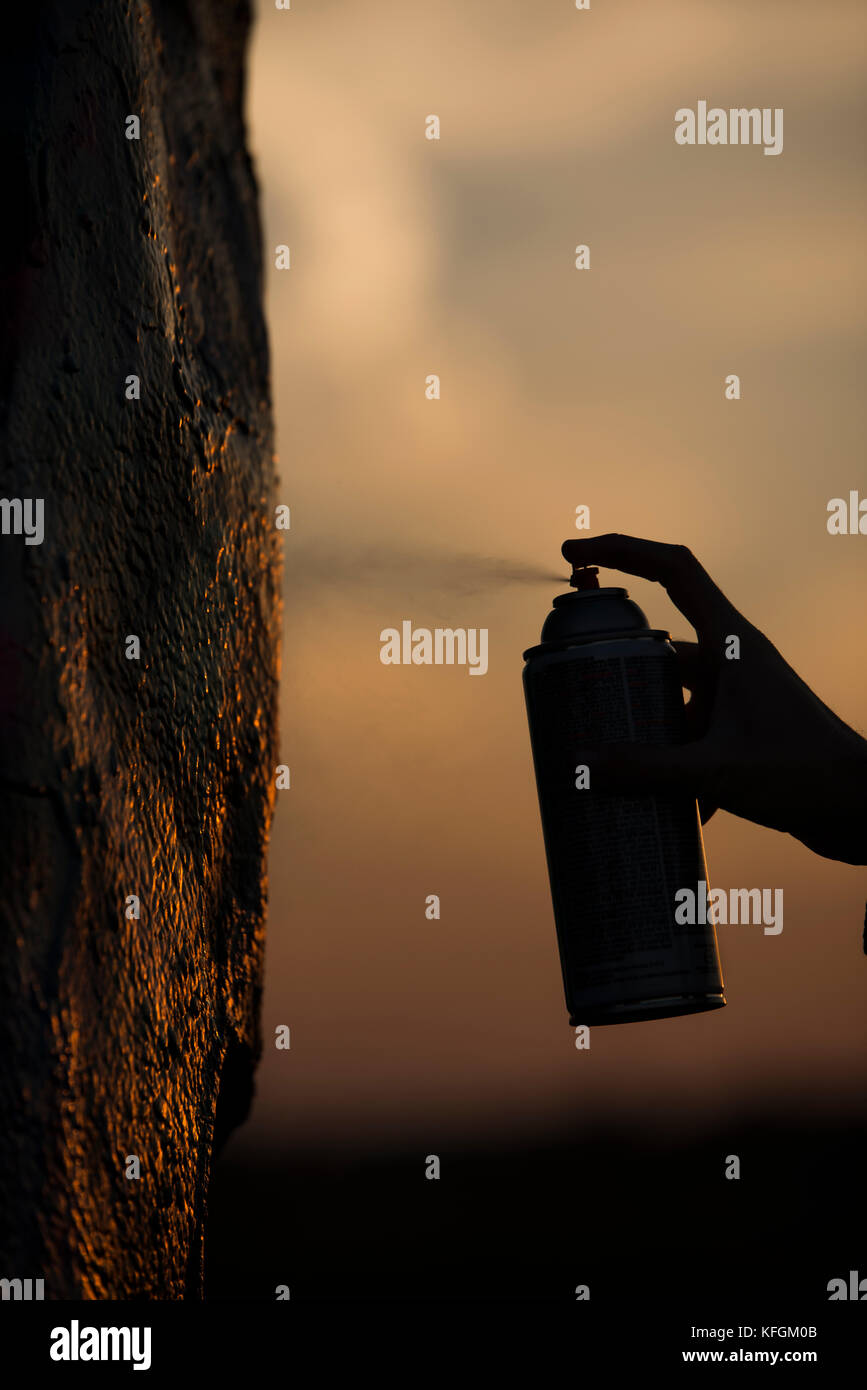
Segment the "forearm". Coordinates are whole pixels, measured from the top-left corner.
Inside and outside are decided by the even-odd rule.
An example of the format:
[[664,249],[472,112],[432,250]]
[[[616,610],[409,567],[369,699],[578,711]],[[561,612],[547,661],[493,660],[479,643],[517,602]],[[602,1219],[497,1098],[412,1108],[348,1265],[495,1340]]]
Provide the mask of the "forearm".
[[817,786],[815,804],[807,816],[790,828],[790,832],[810,849],[824,857],[855,865],[867,865],[867,741],[843,724],[834,756],[830,759]]

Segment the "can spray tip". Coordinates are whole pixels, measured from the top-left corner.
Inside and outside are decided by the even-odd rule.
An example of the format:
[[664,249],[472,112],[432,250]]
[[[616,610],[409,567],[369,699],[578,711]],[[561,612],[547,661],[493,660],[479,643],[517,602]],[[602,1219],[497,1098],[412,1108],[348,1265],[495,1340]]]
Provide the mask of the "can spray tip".
[[588,566],[573,567],[573,571],[569,581],[570,586],[581,592],[599,589],[598,574],[598,567]]

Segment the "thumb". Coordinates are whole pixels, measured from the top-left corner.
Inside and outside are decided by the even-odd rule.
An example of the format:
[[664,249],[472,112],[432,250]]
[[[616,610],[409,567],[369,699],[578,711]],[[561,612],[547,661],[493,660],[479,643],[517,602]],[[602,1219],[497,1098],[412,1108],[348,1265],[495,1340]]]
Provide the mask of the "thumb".
[[645,795],[682,791],[697,794],[712,772],[712,762],[704,739],[677,745],[655,745],[636,743],[617,743],[582,747],[576,750],[576,760],[589,768],[590,791]]

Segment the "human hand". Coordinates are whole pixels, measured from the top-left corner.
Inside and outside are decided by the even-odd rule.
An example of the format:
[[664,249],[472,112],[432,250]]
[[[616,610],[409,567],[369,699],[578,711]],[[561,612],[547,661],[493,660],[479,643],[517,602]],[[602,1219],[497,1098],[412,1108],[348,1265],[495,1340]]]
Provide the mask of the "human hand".
[[[580,749],[580,758],[591,767],[595,790],[631,795],[687,789],[697,797],[703,822],[719,808],[765,826],[790,833],[819,855],[853,864],[867,864],[867,741],[836,716],[784,660],[771,642],[736,610],[687,548],[613,533],[598,537],[566,540],[561,553],[573,566],[598,565],[659,582],[695,629],[699,642],[675,641],[683,686],[692,693],[686,708],[690,741],[667,747],[627,743]],[[727,638],[740,638],[739,659],[726,658]]]

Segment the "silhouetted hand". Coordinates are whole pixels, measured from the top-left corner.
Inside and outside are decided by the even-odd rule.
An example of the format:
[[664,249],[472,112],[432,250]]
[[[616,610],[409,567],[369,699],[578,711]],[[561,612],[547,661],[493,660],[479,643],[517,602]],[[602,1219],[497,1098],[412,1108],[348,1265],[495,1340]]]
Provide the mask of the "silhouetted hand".
[[[667,747],[629,743],[577,750],[591,769],[594,789],[625,794],[688,790],[697,796],[703,822],[719,807],[761,825],[788,832],[818,854],[853,864],[867,864],[867,742],[823,704],[785,661],[767,638],[734,608],[687,548],[616,534],[565,541],[561,553],[572,565],[599,565],[660,582],[695,630],[699,642],[675,641],[684,687],[692,693],[686,708],[691,741]],[[726,659],[727,637],[740,638],[740,659]]]

